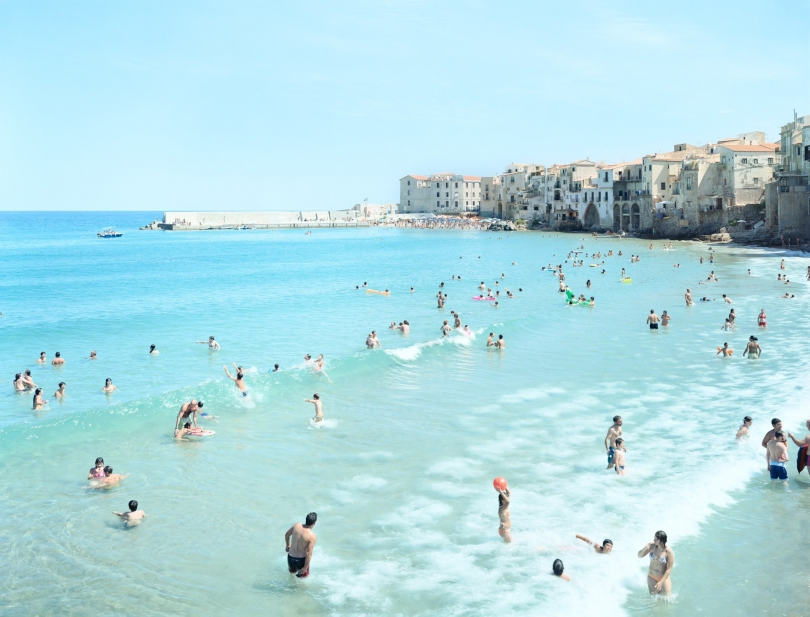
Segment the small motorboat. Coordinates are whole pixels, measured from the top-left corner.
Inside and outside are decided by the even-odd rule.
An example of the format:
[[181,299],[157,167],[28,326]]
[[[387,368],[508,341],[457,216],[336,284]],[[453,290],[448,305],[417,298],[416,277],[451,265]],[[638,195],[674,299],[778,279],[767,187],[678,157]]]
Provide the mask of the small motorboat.
[[97,233],[98,238],[110,238],[121,237],[124,233],[116,232],[113,228],[109,228]]

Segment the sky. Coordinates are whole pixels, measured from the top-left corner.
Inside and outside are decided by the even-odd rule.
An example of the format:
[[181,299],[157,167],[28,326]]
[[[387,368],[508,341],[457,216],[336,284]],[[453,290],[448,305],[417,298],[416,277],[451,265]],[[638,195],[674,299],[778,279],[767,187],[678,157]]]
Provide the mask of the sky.
[[637,2],[482,2],[373,1],[309,2],[86,0],[81,2],[0,0],[0,210],[316,210],[349,208],[358,203],[397,203],[401,176],[449,171],[469,175],[495,175],[512,162],[552,164],[587,158],[611,163],[671,150],[674,143],[700,144],[754,130],[766,131],[769,140],[778,141],[780,126],[810,111],[810,4],[809,0]]

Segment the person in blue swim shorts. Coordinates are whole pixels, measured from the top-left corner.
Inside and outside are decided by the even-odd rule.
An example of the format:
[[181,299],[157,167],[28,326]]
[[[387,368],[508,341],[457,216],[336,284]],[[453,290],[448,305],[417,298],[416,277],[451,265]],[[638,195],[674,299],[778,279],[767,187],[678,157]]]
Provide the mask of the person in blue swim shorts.
[[788,479],[786,464],[789,459],[786,439],[782,431],[776,431],[773,438],[767,443],[767,453],[766,458],[771,480],[779,480],[786,483]]
[[613,425],[608,430],[605,440],[605,444],[608,463],[606,469],[611,469],[614,465],[614,454],[616,447],[616,440],[622,437],[622,417],[617,415],[613,417]]

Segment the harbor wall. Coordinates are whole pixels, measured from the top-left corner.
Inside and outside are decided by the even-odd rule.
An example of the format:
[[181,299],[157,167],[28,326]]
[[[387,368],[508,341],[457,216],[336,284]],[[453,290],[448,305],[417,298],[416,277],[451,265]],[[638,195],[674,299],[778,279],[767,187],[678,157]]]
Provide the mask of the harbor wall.
[[226,229],[240,227],[269,228],[300,227],[329,227],[364,226],[368,224],[358,210],[340,210],[336,211],[257,211],[235,212],[164,212],[162,229],[179,230]]

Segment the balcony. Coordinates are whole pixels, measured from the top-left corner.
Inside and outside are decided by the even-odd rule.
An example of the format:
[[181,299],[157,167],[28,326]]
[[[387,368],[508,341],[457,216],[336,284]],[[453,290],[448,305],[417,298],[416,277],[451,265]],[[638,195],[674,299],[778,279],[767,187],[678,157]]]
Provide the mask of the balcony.
[[561,188],[561,183],[558,181],[554,183],[554,187],[552,188],[559,189]]

